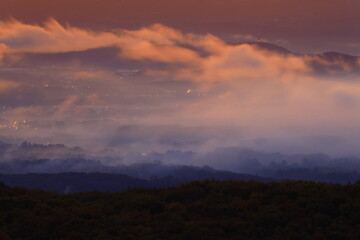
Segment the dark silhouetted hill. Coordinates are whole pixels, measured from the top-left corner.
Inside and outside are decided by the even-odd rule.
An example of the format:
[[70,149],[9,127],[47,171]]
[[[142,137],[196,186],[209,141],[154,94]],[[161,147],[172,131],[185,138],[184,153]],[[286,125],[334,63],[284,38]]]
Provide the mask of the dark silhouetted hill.
[[90,173],[68,173],[46,174],[0,174],[0,180],[9,186],[23,187],[29,189],[38,189],[63,193],[98,191],[106,192],[107,191],[114,192],[121,191],[132,188],[137,188],[141,187],[146,188],[152,188],[171,187],[197,180],[208,180],[212,179],[217,180],[240,180],[265,182],[274,181],[270,178],[260,177],[252,175],[227,172],[188,167],[182,167],[182,169],[170,175],[164,176],[155,176],[150,179],[135,178],[122,174]]
[[207,240],[230,239],[260,240],[281,239],[360,239],[360,213],[359,200],[360,184],[341,185],[296,181],[289,181],[278,183],[266,183],[235,181],[205,181],[189,183],[175,188],[153,189],[135,189],[118,193],[108,193],[92,192],[66,195],[41,191],[31,191],[20,188],[10,188],[0,184],[0,239],[5,240],[19,239],[34,240],[48,239],[57,240],[63,239],[72,240],[85,239],[90,240],[141,239],[145,240],[166,239],[178,240],[185,239],[200,239]]

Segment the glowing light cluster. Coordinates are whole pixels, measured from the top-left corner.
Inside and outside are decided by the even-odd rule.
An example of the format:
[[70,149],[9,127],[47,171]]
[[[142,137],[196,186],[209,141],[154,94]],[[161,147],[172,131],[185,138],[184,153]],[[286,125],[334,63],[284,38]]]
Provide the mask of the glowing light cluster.
[[30,128],[30,125],[28,121],[26,120],[23,120],[19,121],[14,121],[7,123],[0,124],[0,129],[13,129],[17,130],[23,128]]

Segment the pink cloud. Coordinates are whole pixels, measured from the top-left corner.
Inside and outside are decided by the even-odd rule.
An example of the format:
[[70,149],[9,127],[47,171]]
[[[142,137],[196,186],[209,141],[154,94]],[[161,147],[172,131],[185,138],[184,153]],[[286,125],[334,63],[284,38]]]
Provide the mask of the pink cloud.
[[93,48],[97,48],[112,45],[118,42],[118,38],[115,34],[106,32],[98,33],[69,26],[63,26],[53,19],[51,19],[42,26],[25,24],[14,20],[7,22],[0,22],[0,41],[7,52],[26,52],[49,53],[60,52],[81,51]]
[[0,80],[0,94],[4,92],[6,92],[19,86],[20,84],[16,82],[12,81],[2,80]]

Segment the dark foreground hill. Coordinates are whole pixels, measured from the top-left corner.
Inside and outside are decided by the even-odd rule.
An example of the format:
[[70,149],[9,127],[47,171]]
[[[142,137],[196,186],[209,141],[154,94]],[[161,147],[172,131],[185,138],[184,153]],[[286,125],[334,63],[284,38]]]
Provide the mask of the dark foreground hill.
[[160,189],[135,189],[119,193],[106,193],[94,192],[65,195],[53,193],[0,186],[0,240],[16,239],[20,240],[95,239],[103,240],[112,239],[189,239],[243,239],[247,240],[276,239],[360,239],[360,183],[349,185],[340,185],[295,181],[289,181],[278,183],[265,183],[234,181],[219,182],[215,181],[206,181],[202,182],[194,182],[174,188]]
[[0,174],[0,182],[2,182],[8,186],[19,187],[23,187],[29,189],[34,189],[59,192],[60,193],[70,193],[96,191],[106,192],[104,191],[114,192],[121,191],[133,188],[149,188],[172,187],[197,180],[205,180],[209,179],[220,180],[241,180],[250,181],[269,182],[274,180],[270,178],[265,178],[247,174],[241,174],[223,171],[217,171],[210,168],[185,167],[178,167],[172,171],[169,175],[157,177],[157,176],[146,179],[138,178],[122,174],[96,173],[74,173],[40,174],[31,173],[25,174]]

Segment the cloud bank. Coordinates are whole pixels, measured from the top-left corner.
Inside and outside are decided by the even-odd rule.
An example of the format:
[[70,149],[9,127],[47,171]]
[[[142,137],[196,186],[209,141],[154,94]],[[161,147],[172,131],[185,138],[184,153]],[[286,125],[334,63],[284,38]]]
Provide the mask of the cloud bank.
[[[207,151],[218,147],[239,146],[258,148],[264,150],[297,153],[325,152],[332,154],[360,154],[355,146],[360,137],[360,132],[356,130],[360,119],[360,87],[358,74],[350,71],[353,66],[341,58],[330,61],[323,57],[298,55],[267,48],[262,48],[255,44],[230,44],[211,34],[198,34],[186,33],[158,24],[135,30],[116,29],[112,31],[93,31],[59,24],[56,20],[50,20],[42,25],[31,25],[12,20],[0,24],[0,54],[3,64],[2,72],[6,80],[0,81],[0,97],[4,105],[1,135],[41,142],[64,142],[87,147],[95,145],[99,148],[113,148],[122,151],[152,152],[173,149]],[[312,64],[314,60],[323,67],[329,64],[344,66],[339,70],[331,68],[334,74],[318,74]],[[101,55],[106,47],[112,49],[116,58],[109,59]],[[37,64],[35,60],[41,56],[46,59],[47,65]],[[97,65],[87,66],[85,61],[92,57]],[[104,61],[115,62],[116,68],[102,65]],[[341,139],[335,145],[328,142],[332,138]],[[98,55],[85,55],[94,50]],[[28,68],[18,68],[22,64]],[[320,141],[305,140],[314,138]]]

